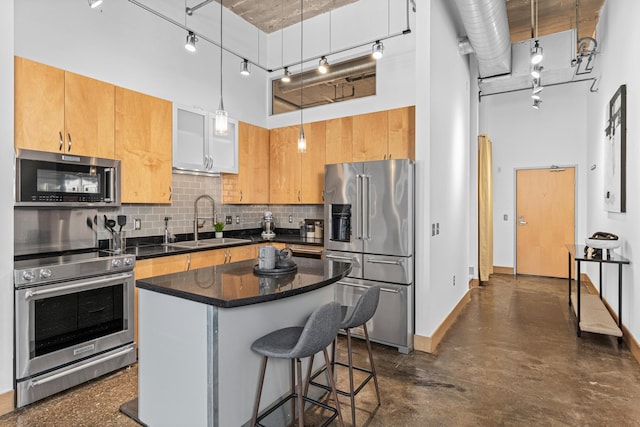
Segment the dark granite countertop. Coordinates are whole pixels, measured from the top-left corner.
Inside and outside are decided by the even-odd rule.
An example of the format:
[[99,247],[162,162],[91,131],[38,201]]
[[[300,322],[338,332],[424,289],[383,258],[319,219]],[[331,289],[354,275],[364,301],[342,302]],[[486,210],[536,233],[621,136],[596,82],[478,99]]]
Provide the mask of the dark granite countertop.
[[327,260],[293,257],[292,260],[297,264],[297,271],[280,275],[255,275],[253,269],[258,259],[253,259],[183,272],[137,280],[136,287],[223,308],[229,308],[250,305],[294,296],[326,286],[345,277],[351,271],[351,264]]
[[[273,242],[273,243],[298,244],[317,246],[323,246],[323,239],[303,238],[299,236],[299,230],[295,229],[279,229],[275,237],[271,239],[266,239],[262,238],[260,229],[249,229],[247,230],[233,230],[224,232],[224,237],[231,238],[247,239],[246,243],[224,245],[195,248],[181,248],[162,245],[162,236],[154,236],[139,238],[131,238],[127,240],[126,254],[135,255],[138,260],[202,251],[228,248],[231,247]],[[178,241],[185,241],[193,239],[193,234],[187,234],[183,235],[178,235]],[[200,239],[208,239],[214,237],[213,233],[200,233]]]

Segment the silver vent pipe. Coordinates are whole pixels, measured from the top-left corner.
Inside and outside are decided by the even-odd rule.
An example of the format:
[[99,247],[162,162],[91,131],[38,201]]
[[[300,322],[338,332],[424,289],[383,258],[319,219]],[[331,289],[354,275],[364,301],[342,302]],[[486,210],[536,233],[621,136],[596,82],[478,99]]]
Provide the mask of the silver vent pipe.
[[[509,74],[511,70],[511,44],[505,0],[455,0],[458,9],[466,32],[469,43],[478,61],[480,77],[484,78],[498,75]],[[471,53],[462,40],[458,48],[461,54]]]

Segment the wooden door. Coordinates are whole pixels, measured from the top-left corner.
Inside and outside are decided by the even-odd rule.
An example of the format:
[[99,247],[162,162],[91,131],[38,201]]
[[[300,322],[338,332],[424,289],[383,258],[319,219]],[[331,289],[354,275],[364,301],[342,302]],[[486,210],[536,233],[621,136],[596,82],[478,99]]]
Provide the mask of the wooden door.
[[516,241],[516,273],[530,275],[567,278],[567,251],[565,244],[575,243],[575,168],[562,168],[560,169],[542,169],[518,170],[516,176]]
[[388,110],[388,158],[399,159],[406,158],[415,159],[415,106]]
[[15,147],[29,149],[52,152],[62,152],[64,148],[65,133],[64,124],[64,82],[65,74],[63,70],[15,56],[14,63],[15,74],[14,79],[14,107]]
[[351,162],[353,158],[353,146],[352,142],[353,122],[353,117],[344,117],[335,119],[327,120],[325,124],[326,128],[325,133],[325,160],[326,164],[333,164],[338,163]]
[[295,204],[300,203],[301,190],[300,185],[301,168],[300,155],[297,151],[297,143],[299,132],[299,126],[287,126],[289,127],[278,128],[270,130],[270,173],[269,177],[270,191],[270,203],[275,204]]
[[170,203],[172,179],[172,106],[171,102],[122,88],[116,86],[116,158],[121,160],[122,168],[121,189],[123,203]]
[[385,111],[371,113],[353,116],[353,161],[383,160],[387,158],[388,152],[388,112]]
[[325,122],[312,122],[304,125],[305,134],[307,141],[307,149],[305,153],[300,154],[301,168],[301,195],[300,202],[306,204],[323,204],[324,175],[325,155],[325,139],[326,133]]
[[114,159],[115,155],[115,86],[107,83],[69,72],[65,72],[65,83],[64,87],[65,99],[66,151],[73,154]]

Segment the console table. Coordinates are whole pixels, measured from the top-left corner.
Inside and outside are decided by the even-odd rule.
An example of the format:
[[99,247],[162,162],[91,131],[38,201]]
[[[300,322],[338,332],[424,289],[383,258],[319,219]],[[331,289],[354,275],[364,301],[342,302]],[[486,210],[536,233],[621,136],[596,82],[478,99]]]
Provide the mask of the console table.
[[[567,244],[568,254],[568,282],[569,304],[573,308],[577,318],[577,336],[580,337],[582,331],[618,336],[618,343],[622,342],[622,265],[631,263],[629,260],[609,250],[602,249],[602,256],[590,257],[585,254],[585,245]],[[617,325],[606,308],[602,300],[602,274],[603,264],[613,264],[618,266],[618,302]],[[595,262],[599,264],[599,295],[586,294],[581,296],[580,288],[581,284],[581,262]],[[572,256],[576,263],[576,278],[577,288],[576,295],[572,294],[571,262]]]

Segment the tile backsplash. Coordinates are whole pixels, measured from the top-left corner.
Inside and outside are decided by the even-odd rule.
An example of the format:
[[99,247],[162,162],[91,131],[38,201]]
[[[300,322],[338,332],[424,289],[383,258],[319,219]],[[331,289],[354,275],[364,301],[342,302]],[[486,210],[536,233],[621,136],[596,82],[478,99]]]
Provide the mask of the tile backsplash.
[[[164,231],[164,217],[172,217],[169,221],[169,231],[173,234],[193,233],[194,202],[199,195],[209,194],[215,200],[215,217],[224,223],[227,216],[231,216],[232,224],[225,225],[225,230],[232,230],[254,228],[260,228],[264,212],[270,210],[273,214],[277,234],[277,228],[299,228],[299,222],[307,218],[323,219],[323,205],[223,205],[221,201],[222,188],[222,178],[215,176],[205,176],[173,173],[173,200],[170,205],[152,204],[124,204],[118,209],[104,209],[99,212],[115,220],[117,215],[125,215],[128,223],[122,228],[127,231],[127,237],[137,237],[163,235]],[[211,217],[211,202],[206,199],[201,199],[198,204],[198,211],[199,217]],[[214,231],[212,220],[206,220],[205,226],[198,232],[209,232]],[[99,239],[109,239],[110,233],[104,229],[101,220],[100,225]],[[134,230],[134,219],[139,219],[141,223],[141,230]],[[290,214],[293,222],[288,223]],[[238,216],[240,223],[235,223]]]

